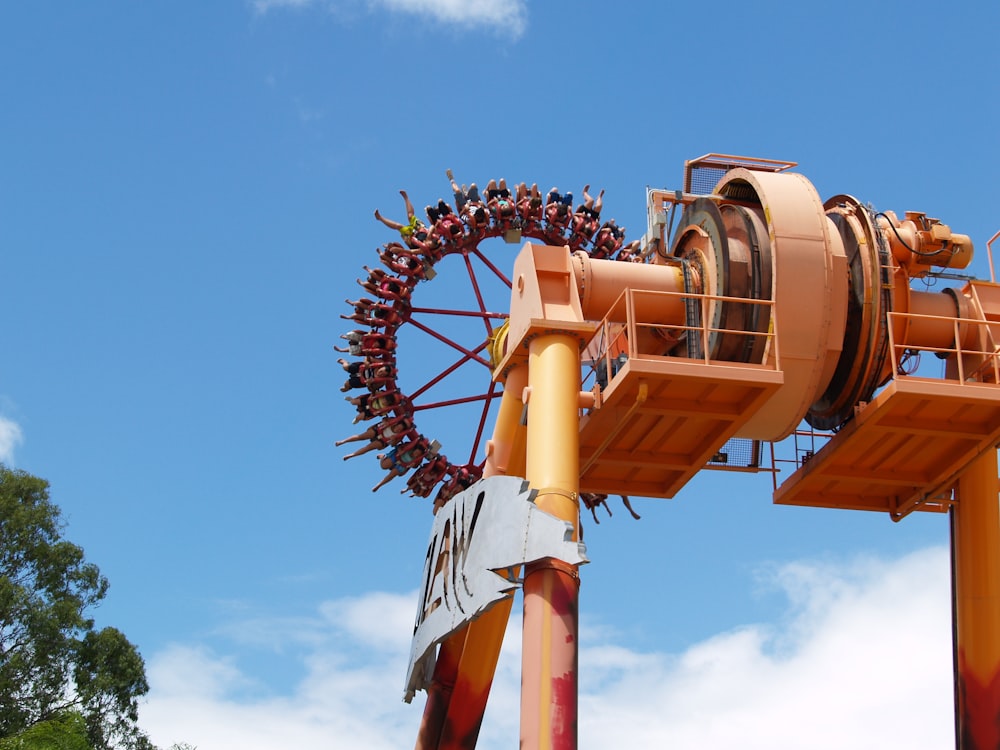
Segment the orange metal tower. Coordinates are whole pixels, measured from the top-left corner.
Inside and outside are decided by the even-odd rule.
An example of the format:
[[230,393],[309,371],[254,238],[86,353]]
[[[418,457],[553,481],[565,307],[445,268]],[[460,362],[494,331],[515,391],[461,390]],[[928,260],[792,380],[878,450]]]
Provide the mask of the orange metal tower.
[[[524,477],[532,488],[535,506],[566,523],[565,541],[577,538],[580,492],[671,498],[705,466],[760,470],[764,446],[798,434],[804,422],[825,435],[823,446],[805,455],[773,495],[776,503],[888,512],[897,521],[914,511],[951,512],[954,567],[958,748],[968,750],[1000,747],[1000,519],[996,446],[1000,441],[1000,284],[965,278],[963,286],[933,293],[911,288],[911,281],[930,275],[957,277],[973,257],[970,239],[922,213],[878,213],[848,194],[823,200],[791,163],[714,154],[686,163],[684,191],[648,191],[649,227],[636,263],[594,258],[565,246],[526,243],[514,264],[509,322],[492,337],[493,381],[504,387],[499,416],[487,447],[484,477]],[[521,748],[576,748],[577,565],[546,556],[523,560],[524,609]],[[423,685],[429,695],[417,748],[474,748],[510,607],[507,597],[441,637],[434,673]],[[906,366],[922,351],[945,361],[944,376],[929,376]],[[728,460],[741,445],[749,458],[739,467]],[[429,582],[445,562],[429,559]]]

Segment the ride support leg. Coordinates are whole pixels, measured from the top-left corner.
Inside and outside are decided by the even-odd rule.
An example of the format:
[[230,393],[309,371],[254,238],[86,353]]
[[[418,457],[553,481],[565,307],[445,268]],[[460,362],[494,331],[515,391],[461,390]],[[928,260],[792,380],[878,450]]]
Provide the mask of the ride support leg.
[[991,449],[970,464],[960,476],[956,488],[957,501],[952,510],[952,531],[953,581],[955,600],[956,698],[956,734],[957,750],[997,750],[1000,746],[1000,506],[998,502],[998,463],[996,449]]
[[[521,750],[575,750],[577,746],[578,662],[578,602],[579,580],[576,567],[549,559],[525,566],[521,715]],[[528,376],[529,390],[526,459],[526,477],[537,494],[537,507],[573,525],[573,539],[579,536],[579,454],[578,419],[580,380],[580,345],[577,336],[556,332],[540,335],[529,342]]]

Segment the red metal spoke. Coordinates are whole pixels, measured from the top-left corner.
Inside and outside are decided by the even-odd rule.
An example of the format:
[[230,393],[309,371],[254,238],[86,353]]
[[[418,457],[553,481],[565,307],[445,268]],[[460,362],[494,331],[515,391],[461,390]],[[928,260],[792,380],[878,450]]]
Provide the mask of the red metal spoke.
[[[412,400],[418,397],[449,374],[457,369],[463,364],[470,361],[479,361],[473,360],[468,356],[463,356],[436,376],[419,388],[409,394],[409,398]],[[473,351],[477,354],[487,347],[488,343],[488,339]]]
[[442,308],[432,308],[412,307],[410,313],[434,314],[455,316],[478,317],[486,319],[507,319],[509,314],[505,313],[482,311],[483,312],[458,310]]
[[490,385],[479,422],[476,434],[473,440],[468,463],[472,464],[478,452],[479,445],[484,431],[490,407],[495,395],[496,381],[491,380]]
[[512,284],[510,280],[476,247],[472,251],[485,265],[491,269],[494,273],[508,288],[512,288]]
[[[486,308],[476,275],[469,258],[468,254],[463,254],[463,259],[481,312],[486,313]],[[492,332],[489,322],[484,317],[484,323],[486,326],[488,337]]]
[[477,356],[475,352],[471,351],[442,335],[411,317],[408,322],[428,334],[460,352],[464,354],[469,358],[472,359],[489,368],[492,366],[487,361]]
[[475,402],[489,399],[490,394],[488,393],[478,395],[465,397],[421,405],[413,405],[412,409],[415,412],[435,408]]

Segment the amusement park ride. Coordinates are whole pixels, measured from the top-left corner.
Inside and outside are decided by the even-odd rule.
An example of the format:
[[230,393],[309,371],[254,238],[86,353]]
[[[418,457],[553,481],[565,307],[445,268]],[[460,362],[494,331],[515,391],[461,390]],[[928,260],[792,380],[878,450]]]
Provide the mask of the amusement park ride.
[[[878,212],[846,193],[822,201],[811,183],[789,162],[711,154],[686,163],[684,190],[648,190],[648,229],[642,240],[625,245],[621,229],[600,219],[600,198],[573,210],[568,197],[490,183],[485,195],[456,185],[457,214],[442,202],[428,209],[430,226],[417,220],[407,198],[409,224],[398,224],[403,241],[382,247],[381,264],[363,284],[376,298],[353,302],[360,328],[348,334],[353,386],[368,387],[356,400],[360,419],[379,421],[352,440],[371,440],[359,453],[386,447],[379,457],[388,479],[409,474],[406,489],[423,498],[437,491],[406,693],[428,692],[417,748],[474,748],[516,587],[523,588],[521,747],[572,749],[577,743],[578,565],[586,560],[579,538],[580,505],[591,508],[611,494],[671,498],[704,467],[773,472],[775,503],[886,512],[897,522],[914,511],[951,514],[957,748],[1000,748],[1000,517],[996,447],[1000,441],[1000,285],[959,274],[973,258],[970,239],[922,213]],[[424,384],[405,393],[396,379],[396,336],[412,325],[448,345],[458,358]],[[468,462],[454,463],[415,424],[426,411],[460,403],[483,406]],[[463,258],[477,301],[474,311],[418,308],[417,290],[447,255]],[[468,363],[483,366],[483,394],[426,403],[428,390]],[[420,321],[422,313],[453,314],[482,322],[476,340],[458,343]],[[471,261],[476,258],[510,289],[510,313],[488,312]],[[509,277],[479,249],[480,240],[498,236],[522,246]],[[804,442],[782,483],[763,446],[788,438]],[[921,352],[942,360],[942,375],[930,375],[913,365]],[[961,282],[938,293],[914,288],[912,282],[930,278]],[[491,440],[481,440],[489,418],[496,419]]]

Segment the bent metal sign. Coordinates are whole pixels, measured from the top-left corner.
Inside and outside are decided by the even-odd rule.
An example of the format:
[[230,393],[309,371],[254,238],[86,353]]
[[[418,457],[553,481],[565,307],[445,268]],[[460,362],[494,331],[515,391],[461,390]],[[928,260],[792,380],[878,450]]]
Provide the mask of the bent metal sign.
[[522,582],[517,573],[519,566],[545,558],[556,558],[574,566],[587,562],[584,544],[572,540],[573,525],[539,509],[533,502],[536,493],[519,477],[496,476],[482,480],[456,496],[436,513],[427,549],[405,690],[404,700],[409,703],[417,690],[425,689],[431,680],[436,659],[436,645],[499,602],[512,596]]

